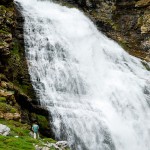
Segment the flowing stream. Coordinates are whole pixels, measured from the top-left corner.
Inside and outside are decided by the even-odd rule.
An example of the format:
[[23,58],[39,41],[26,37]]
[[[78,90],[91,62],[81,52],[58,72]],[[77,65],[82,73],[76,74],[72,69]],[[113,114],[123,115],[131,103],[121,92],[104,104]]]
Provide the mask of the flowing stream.
[[141,63],[141,60],[129,55],[116,43],[99,32],[95,26],[83,13],[76,9],[64,7],[49,1],[27,0],[16,0],[22,7],[22,12],[25,18],[24,31],[26,57],[33,86],[41,105],[47,107],[52,117],[51,121],[56,138],[62,140],[67,140],[72,150],[150,150],[150,74]]

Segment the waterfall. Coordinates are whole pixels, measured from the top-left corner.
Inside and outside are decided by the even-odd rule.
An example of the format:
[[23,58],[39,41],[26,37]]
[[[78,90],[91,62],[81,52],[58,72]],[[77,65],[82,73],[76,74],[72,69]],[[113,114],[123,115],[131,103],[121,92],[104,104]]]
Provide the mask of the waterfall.
[[45,106],[49,111],[52,117],[51,121],[56,138],[62,140],[67,140],[72,150],[150,150],[150,104],[150,72],[146,70],[142,64],[140,59],[131,56],[127,53],[116,43],[99,32],[95,26],[83,13],[76,9],[64,7],[49,1],[29,0],[15,0],[22,5],[22,12],[25,18],[24,30],[25,48],[26,57],[33,86],[41,105]]

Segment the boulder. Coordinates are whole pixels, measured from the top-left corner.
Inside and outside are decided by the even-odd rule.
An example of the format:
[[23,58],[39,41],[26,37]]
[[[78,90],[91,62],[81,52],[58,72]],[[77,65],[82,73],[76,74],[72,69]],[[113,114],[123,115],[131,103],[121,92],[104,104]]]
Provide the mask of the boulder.
[[35,150],[50,150],[50,148],[46,147],[47,146],[41,147],[37,145],[35,147]]
[[10,131],[10,128],[5,125],[1,124],[0,125],[0,135],[4,135],[5,136],[9,135]]
[[58,147],[63,149],[68,147],[68,145],[67,141],[58,141],[56,144]]
[[[64,146],[64,145],[62,146],[62,145],[60,145],[59,146],[57,144],[54,144],[54,143],[48,143],[46,144],[44,143],[45,146],[38,146],[38,145],[35,145],[35,148],[36,150],[51,150],[51,149],[66,150],[68,149],[68,146]],[[59,144],[61,143],[62,144],[61,142],[62,142],[62,141],[59,141],[60,143]],[[64,142],[64,141],[63,141]],[[63,146],[64,146],[64,147]]]
[[65,150],[69,149],[67,141],[59,141],[55,144],[56,143],[50,143],[46,142],[48,143],[44,143],[43,142],[44,146],[41,146],[35,145],[35,149],[38,150],[49,150],[53,149],[58,150]]
[[30,138],[31,137],[34,138],[34,134],[31,130],[29,133]]

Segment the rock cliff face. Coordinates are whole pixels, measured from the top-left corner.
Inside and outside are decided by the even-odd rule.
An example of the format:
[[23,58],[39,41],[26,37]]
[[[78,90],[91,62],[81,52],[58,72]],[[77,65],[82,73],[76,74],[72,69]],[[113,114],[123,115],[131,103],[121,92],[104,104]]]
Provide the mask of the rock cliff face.
[[49,122],[50,117],[47,110],[39,106],[32,86],[28,72],[27,62],[26,62],[24,50],[23,27],[24,18],[22,16],[19,9],[22,9],[18,4],[14,4],[13,0],[1,0],[0,5],[0,119],[7,120],[13,120],[24,123],[32,124],[35,120],[39,123],[40,127],[40,132],[47,136],[52,137],[53,136]]
[[132,0],[128,1],[124,0],[64,0],[66,1],[60,0],[56,0],[56,2],[60,2],[64,5],[72,4],[71,8],[72,7],[74,6],[79,8],[80,9],[85,12],[85,14],[89,16],[97,26],[99,30],[101,30],[104,34],[118,42],[128,53],[135,56],[145,60],[150,61],[150,0]]
[[0,73],[4,73],[6,77],[16,85],[17,85],[28,94],[29,94],[33,97],[35,97],[35,95],[30,93],[34,93],[30,82],[30,78],[28,72],[27,64],[24,55],[24,48],[23,29],[23,19],[20,14],[18,10],[14,7],[14,5],[13,1],[9,0],[10,1],[3,0],[1,3],[4,5],[0,5],[0,29],[1,27],[0,34],[0,60]]

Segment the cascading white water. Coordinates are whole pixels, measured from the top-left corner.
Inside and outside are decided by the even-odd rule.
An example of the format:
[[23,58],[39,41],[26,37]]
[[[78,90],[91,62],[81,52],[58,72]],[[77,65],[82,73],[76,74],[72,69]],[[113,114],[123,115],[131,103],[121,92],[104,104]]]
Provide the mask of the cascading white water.
[[146,71],[142,65],[139,59],[133,57],[128,54],[117,44],[113,41],[109,39],[99,32],[91,21],[82,13],[76,9],[70,9],[48,1],[28,0],[16,0],[23,8],[22,12],[25,18],[24,32],[26,56],[33,85],[41,104],[48,108],[49,111],[52,116],[53,129],[57,138],[67,140],[69,143],[72,150],[150,150],[150,82],[149,80],[150,72]]

